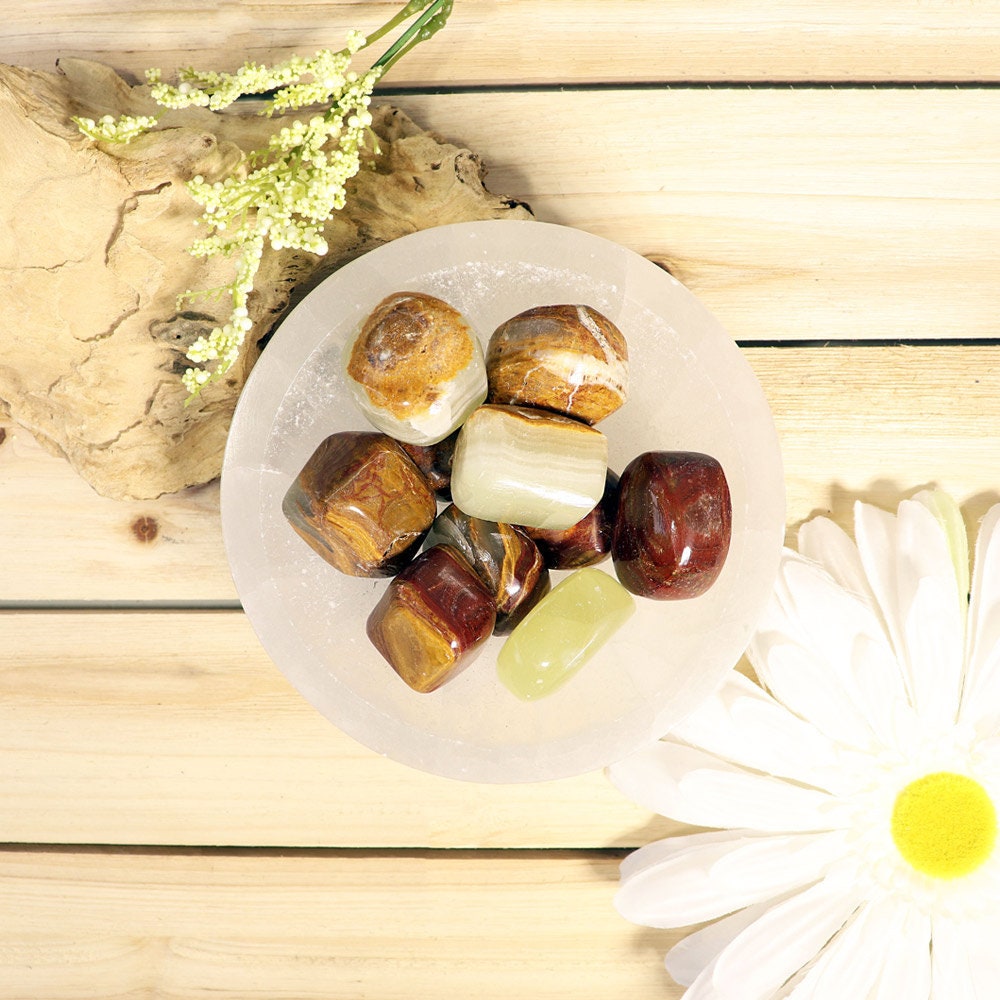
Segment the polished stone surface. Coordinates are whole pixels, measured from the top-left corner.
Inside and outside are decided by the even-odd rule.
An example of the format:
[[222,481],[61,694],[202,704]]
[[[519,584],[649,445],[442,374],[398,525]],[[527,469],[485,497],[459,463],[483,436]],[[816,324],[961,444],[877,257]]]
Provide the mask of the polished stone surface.
[[370,640],[406,684],[415,691],[423,693],[433,691],[471,663],[494,628],[495,610],[492,596],[462,556],[450,546],[438,545],[420,554],[392,580],[367,620],[366,631]]
[[401,442],[402,447],[413,460],[425,477],[437,496],[443,500],[451,501],[450,485],[454,450],[458,432],[456,431],[441,441],[431,445],[417,445]]
[[436,501],[424,477],[396,441],[381,433],[348,431],[330,435],[314,451],[284,496],[282,510],[292,528],[324,559],[345,574],[366,577],[390,576],[403,567],[418,549],[436,514]]
[[549,589],[549,573],[539,549],[523,530],[515,526],[471,517],[452,503],[440,513],[432,525],[424,544],[428,547],[438,544],[451,544],[462,554],[492,594],[498,612],[494,631],[502,635],[514,628]]
[[483,354],[479,339],[460,312],[441,299],[422,293],[402,291],[386,297],[368,317],[344,355],[347,380],[358,406],[374,426],[399,440],[416,445],[431,445],[449,436],[486,397],[487,385]]
[[499,325],[490,339],[486,355],[490,402],[538,407],[566,414],[592,425],[616,410],[625,402],[628,392],[628,351],[624,335],[607,317],[587,305],[543,305],[525,311]]
[[603,495],[607,468],[608,441],[601,432],[581,422],[563,416],[536,409],[488,404],[478,408],[461,428],[455,448],[451,486],[454,502],[466,513],[486,520],[545,528],[563,529],[572,526],[593,509]]
[[618,491],[619,477],[608,469],[604,492],[601,499],[591,512],[571,527],[560,530],[544,529],[525,527],[524,532],[539,546],[548,568],[563,570],[580,568],[598,564],[610,555],[618,502]]
[[596,568],[583,568],[565,578],[540,601],[510,635],[498,655],[497,667],[499,679],[516,696],[527,701],[541,699],[568,682],[635,612],[635,600],[613,577]]
[[731,495],[723,468],[715,458],[700,453],[659,451],[640,454],[626,467],[620,479],[619,504],[612,547],[615,570],[621,583],[635,594],[661,600],[690,598],[704,593],[718,577],[728,553],[732,531]]

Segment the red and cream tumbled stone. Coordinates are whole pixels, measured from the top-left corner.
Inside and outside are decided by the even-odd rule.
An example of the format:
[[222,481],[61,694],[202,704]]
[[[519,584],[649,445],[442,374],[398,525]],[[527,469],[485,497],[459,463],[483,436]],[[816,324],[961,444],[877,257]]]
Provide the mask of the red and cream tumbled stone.
[[397,674],[413,690],[422,693],[433,691],[470,664],[494,630],[496,612],[492,595],[459,552],[448,545],[435,545],[418,556],[391,581],[367,620],[366,629],[368,637]]

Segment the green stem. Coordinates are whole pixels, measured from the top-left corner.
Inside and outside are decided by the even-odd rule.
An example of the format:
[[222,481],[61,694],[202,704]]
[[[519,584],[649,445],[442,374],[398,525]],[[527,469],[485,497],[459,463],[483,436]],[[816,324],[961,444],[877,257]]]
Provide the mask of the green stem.
[[397,61],[416,45],[429,38],[444,26],[452,10],[453,0],[435,0],[425,11],[373,65],[372,69],[380,69],[383,74]]
[[409,0],[397,14],[379,28],[366,36],[366,43],[364,47],[367,47],[380,39],[427,6],[432,0]]

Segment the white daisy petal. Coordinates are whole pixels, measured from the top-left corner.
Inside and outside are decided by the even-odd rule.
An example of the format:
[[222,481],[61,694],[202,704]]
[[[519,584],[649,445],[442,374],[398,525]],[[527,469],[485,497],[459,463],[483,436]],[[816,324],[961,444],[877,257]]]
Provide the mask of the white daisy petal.
[[615,897],[615,906],[626,919],[647,926],[666,928],[682,927],[709,920],[778,896],[816,881],[844,852],[842,833],[756,837],[738,831],[725,834],[697,834],[672,838],[642,847],[623,863],[620,887]]
[[857,890],[849,879],[828,878],[775,906],[735,938],[714,963],[711,982],[719,996],[732,1000],[764,1000],[814,957],[840,929],[859,905]]
[[843,823],[843,817],[838,815],[838,800],[827,793],[802,787],[771,776],[751,773],[702,750],[665,739],[643,749],[609,768],[610,779],[623,793],[642,806],[667,817],[697,826],[739,828],[743,827],[764,831],[806,831],[831,829]]
[[931,970],[932,996],[946,998],[950,1000],[979,1000],[973,978],[971,957],[967,942],[968,936],[974,933],[974,928],[958,925],[955,921],[936,915],[932,922]]
[[1000,731],[1000,642],[986,654],[977,658],[976,673],[968,678],[962,701],[962,707],[959,719],[961,723],[972,726],[978,734],[985,736]]
[[[893,919],[895,926],[890,935],[894,945],[885,952],[885,960],[877,987],[873,991],[871,1000],[929,1000],[931,985],[930,943],[931,927],[929,917],[910,907],[899,905]],[[948,1000],[946,996],[934,1000]]]
[[837,936],[824,948],[816,962],[796,986],[787,994],[788,1000],[861,1000],[868,997],[879,978],[886,950],[895,945],[890,935],[895,925],[896,903],[883,902],[863,905]]
[[740,765],[832,791],[836,785],[838,758],[836,746],[814,727],[791,713],[758,685],[738,672],[732,670],[718,690],[671,730],[670,736]]
[[1000,714],[1000,504],[990,509],[982,520],[977,541],[969,610],[968,637],[968,662],[962,703],[961,720],[973,724],[986,720],[995,723],[982,728],[987,731],[995,730],[997,718]]
[[857,547],[848,534],[833,521],[825,517],[814,517],[800,526],[797,534],[798,550],[801,555],[822,565],[835,581],[849,593],[867,603],[873,610],[877,610],[876,603],[866,576]]
[[874,733],[856,706],[854,699],[844,690],[839,678],[829,669],[829,662],[803,647],[787,641],[783,634],[757,632],[748,648],[748,655],[758,676],[768,690],[794,713],[812,724],[833,741],[847,746],[864,748],[872,744]]
[[938,489],[921,491],[913,495],[911,499],[925,505],[936,518],[943,529],[952,561],[959,594],[964,601],[969,592],[969,557],[968,536],[963,517],[959,506],[947,492]]
[[[863,564],[904,674],[911,703],[921,717],[938,727],[955,721],[961,682],[962,621],[954,566],[944,529],[931,511],[920,501],[902,501],[895,516],[865,504],[855,504],[855,531]],[[934,648],[927,649],[927,637],[934,637]],[[939,657],[945,647],[948,651],[944,663]]]
[[896,575],[896,519],[890,512],[856,501],[854,508],[855,536],[862,562],[869,585],[879,606],[887,632],[897,652],[903,648],[903,643]]
[[914,692],[914,706],[923,719],[939,731],[955,726],[963,681],[963,628],[953,574],[950,578],[924,577],[918,583],[904,622],[904,634]]
[[[882,623],[869,603],[847,592],[822,566],[791,553],[783,556],[780,566],[776,597],[762,617],[748,653],[765,686],[794,711],[813,722],[834,740],[870,750],[875,742],[884,743],[891,735],[888,704],[906,697],[902,673]],[[791,643],[802,662],[796,671],[793,665],[771,664],[771,658],[786,643]],[[796,674],[809,668],[809,683],[804,692]]]
[[761,903],[746,907],[726,917],[713,921],[702,928],[688,935],[670,949],[666,956],[665,965],[668,972],[677,983],[684,986],[690,986],[704,970],[714,962],[720,952],[741,932],[760,917],[775,903],[772,899]]
[[1000,937],[1000,926],[997,919],[990,921],[978,921],[971,928],[966,924],[966,940],[963,942],[968,952],[969,969],[976,1000],[990,1000],[997,995],[997,985],[1000,981],[1000,955],[997,948],[997,942]]

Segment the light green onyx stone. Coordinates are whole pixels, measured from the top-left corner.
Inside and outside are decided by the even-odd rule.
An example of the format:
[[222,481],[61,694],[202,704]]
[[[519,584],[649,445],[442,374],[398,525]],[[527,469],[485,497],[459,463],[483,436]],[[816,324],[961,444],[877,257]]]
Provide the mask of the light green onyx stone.
[[499,653],[497,667],[500,680],[516,696],[524,700],[535,700],[551,694],[571,678],[631,616],[635,609],[634,599],[617,580],[597,568],[590,567],[578,570],[558,584],[535,606],[510,634]]

